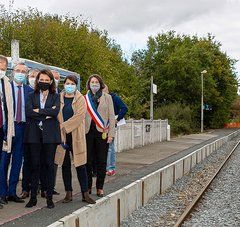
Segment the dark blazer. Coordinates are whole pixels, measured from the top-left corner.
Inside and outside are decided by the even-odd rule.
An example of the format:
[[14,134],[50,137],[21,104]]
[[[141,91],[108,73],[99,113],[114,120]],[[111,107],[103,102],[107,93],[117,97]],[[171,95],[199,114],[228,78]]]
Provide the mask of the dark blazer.
[[[28,85],[23,84],[24,95],[25,107],[27,103],[27,101],[29,94],[30,93],[34,90]],[[11,84],[13,99],[13,103],[14,115],[15,117],[15,104],[16,100],[15,96],[14,87],[13,81],[10,82]]]
[[[60,98],[59,94],[51,94],[49,93],[45,104],[45,108],[43,109],[40,108],[40,93],[36,92],[31,92],[29,96],[26,107],[26,114],[27,120],[25,132],[24,137],[24,143],[41,143],[40,139],[42,136],[42,143],[53,143],[60,144],[61,142],[60,126],[57,118],[60,108]],[[39,122],[42,121],[42,126],[43,130],[41,131],[39,128]],[[39,109],[39,113],[34,112],[33,109]],[[55,106],[57,108],[51,108]]]

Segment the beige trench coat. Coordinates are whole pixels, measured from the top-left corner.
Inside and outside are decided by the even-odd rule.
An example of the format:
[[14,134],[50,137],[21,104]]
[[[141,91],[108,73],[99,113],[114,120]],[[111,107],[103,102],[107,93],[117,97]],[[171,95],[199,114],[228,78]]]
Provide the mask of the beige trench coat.
[[[85,100],[82,94],[78,91],[76,91],[76,93],[72,103],[72,106],[74,114],[71,118],[64,122],[63,121],[63,117],[62,110],[64,106],[64,97],[65,93],[63,91],[60,95],[60,102],[61,102],[59,115],[58,116],[59,121],[61,130],[61,134],[62,142],[66,142],[66,133],[72,133],[72,138],[73,158],[73,162],[75,167],[77,167],[86,164],[87,159],[86,150],[85,126],[85,119],[86,111],[87,109]],[[65,152],[62,148],[60,144],[57,148],[57,151],[55,157],[55,163],[58,165],[62,165],[64,160]]]
[[12,145],[12,137],[14,137],[15,136],[14,121],[13,101],[12,97],[12,90],[8,77],[5,76],[3,79],[4,79],[4,86],[6,97],[6,102],[8,113],[8,120],[7,124],[8,126],[7,137],[7,141],[4,141],[3,144],[2,150],[8,153],[12,152],[11,151]]

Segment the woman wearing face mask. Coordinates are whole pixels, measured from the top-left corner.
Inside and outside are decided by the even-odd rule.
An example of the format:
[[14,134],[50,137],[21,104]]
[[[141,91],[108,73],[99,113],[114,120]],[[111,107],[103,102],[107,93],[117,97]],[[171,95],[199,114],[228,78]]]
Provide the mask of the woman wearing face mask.
[[106,168],[107,158],[109,143],[111,143],[115,134],[115,117],[113,103],[112,99],[110,95],[102,91],[104,84],[102,79],[99,75],[95,74],[90,76],[87,83],[87,89],[88,91],[85,97],[87,105],[86,123],[87,155],[87,168],[89,188],[89,192],[91,193],[92,183],[92,179],[93,161],[96,162],[97,172],[96,186],[97,192],[97,196],[102,197],[104,194],[103,189],[106,172]]
[[54,159],[57,145],[61,143],[60,125],[57,118],[60,108],[60,99],[58,94],[56,94],[54,78],[51,71],[44,69],[39,72],[36,78],[35,88],[33,93],[30,94],[27,104],[26,111],[27,120],[26,129],[24,137],[24,142],[28,144],[30,154],[31,184],[31,196],[30,200],[26,205],[26,207],[34,207],[37,203],[37,194],[40,171],[40,165],[45,167],[46,172],[45,176],[47,185],[47,208],[53,208],[54,204],[52,200],[52,196],[54,184]]
[[[86,167],[86,149],[85,126],[85,116],[87,108],[86,103],[82,94],[77,90],[77,85],[78,81],[75,75],[70,75],[65,78],[64,83],[64,91],[60,95],[60,103],[61,101],[60,111],[58,117],[60,124],[62,139],[62,144],[58,146],[57,152],[55,158],[55,163],[62,166],[62,173],[66,194],[63,203],[67,203],[72,201],[72,185],[71,162],[71,155],[73,158],[73,162],[77,172],[77,176],[81,187],[82,197],[85,202],[92,204],[96,202],[89,196],[88,189],[88,185]],[[65,150],[63,153],[61,148]]]

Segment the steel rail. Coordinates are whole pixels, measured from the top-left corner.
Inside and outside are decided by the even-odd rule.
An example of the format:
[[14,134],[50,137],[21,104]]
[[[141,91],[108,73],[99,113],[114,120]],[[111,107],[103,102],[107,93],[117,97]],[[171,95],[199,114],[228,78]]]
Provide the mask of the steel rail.
[[226,158],[222,163],[221,165],[210,180],[208,181],[204,187],[198,194],[186,209],[183,214],[179,217],[178,221],[175,223],[174,227],[180,227],[183,223],[189,216],[198,203],[200,199],[201,199],[203,195],[209,187],[210,186],[212,182],[216,177],[224,166],[238,146],[240,142],[240,139],[237,143]]

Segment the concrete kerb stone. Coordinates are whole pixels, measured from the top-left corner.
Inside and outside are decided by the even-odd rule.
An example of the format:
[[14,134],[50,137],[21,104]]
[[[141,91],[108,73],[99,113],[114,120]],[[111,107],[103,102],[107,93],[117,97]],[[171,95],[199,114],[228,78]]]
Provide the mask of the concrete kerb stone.
[[192,163],[191,168],[193,168],[197,163],[197,155],[195,151],[191,156],[192,156]]
[[63,225],[64,227],[63,222],[57,221],[48,226],[49,227],[63,227]]
[[125,187],[124,186],[125,196],[125,216],[131,215],[130,214],[134,211],[138,209],[138,208],[142,206],[143,195],[142,190],[142,180],[138,180],[136,181]]
[[[84,207],[83,207],[73,212],[74,216],[75,214],[78,220],[79,226],[83,226],[86,227],[88,226],[88,222],[87,217],[90,215],[86,213],[91,212],[91,207],[87,206],[86,206]],[[77,224],[73,225],[76,226],[76,225]]]
[[205,148],[204,146],[201,150],[202,160],[204,160],[206,156],[205,149]]
[[71,215],[68,215],[60,219],[59,221],[62,222],[64,227],[73,226],[75,226],[75,222],[77,218],[78,217],[74,214],[69,214]]
[[189,156],[185,158],[184,161],[184,170],[183,171],[184,175],[188,173],[190,171],[191,167],[191,156]]
[[[96,200],[96,204],[92,205],[87,205],[86,207],[90,208],[88,209],[83,209],[79,211],[81,212],[74,212],[75,217],[77,217],[79,221],[79,226],[89,227],[96,226],[102,227],[109,226],[114,226],[113,224],[115,216],[110,212],[112,212],[116,211],[112,209],[111,208],[110,203],[110,199],[106,197]],[[74,225],[68,225],[68,227],[72,226],[76,226],[74,222]]]
[[173,172],[174,168],[173,165],[168,165],[170,166],[165,167],[161,170],[162,174],[161,183],[161,193],[164,193],[167,189],[173,185],[174,181],[173,176],[174,178],[174,170]]
[[175,169],[174,167],[175,175],[174,173],[175,177],[175,182],[178,178],[179,180],[183,175],[183,160],[179,160],[179,161],[175,163]]
[[120,222],[128,216],[126,211],[125,202],[125,190],[123,189],[121,189],[108,195],[106,196],[109,198],[112,205],[112,209],[116,211],[117,219],[115,220],[119,219]]
[[141,178],[142,184],[142,194],[143,192],[142,199],[142,205],[145,205],[154,195],[159,194],[160,190],[160,172],[159,170],[150,174],[145,177]]
[[201,149],[198,149],[196,153],[197,155],[197,164],[201,162],[202,160]]

